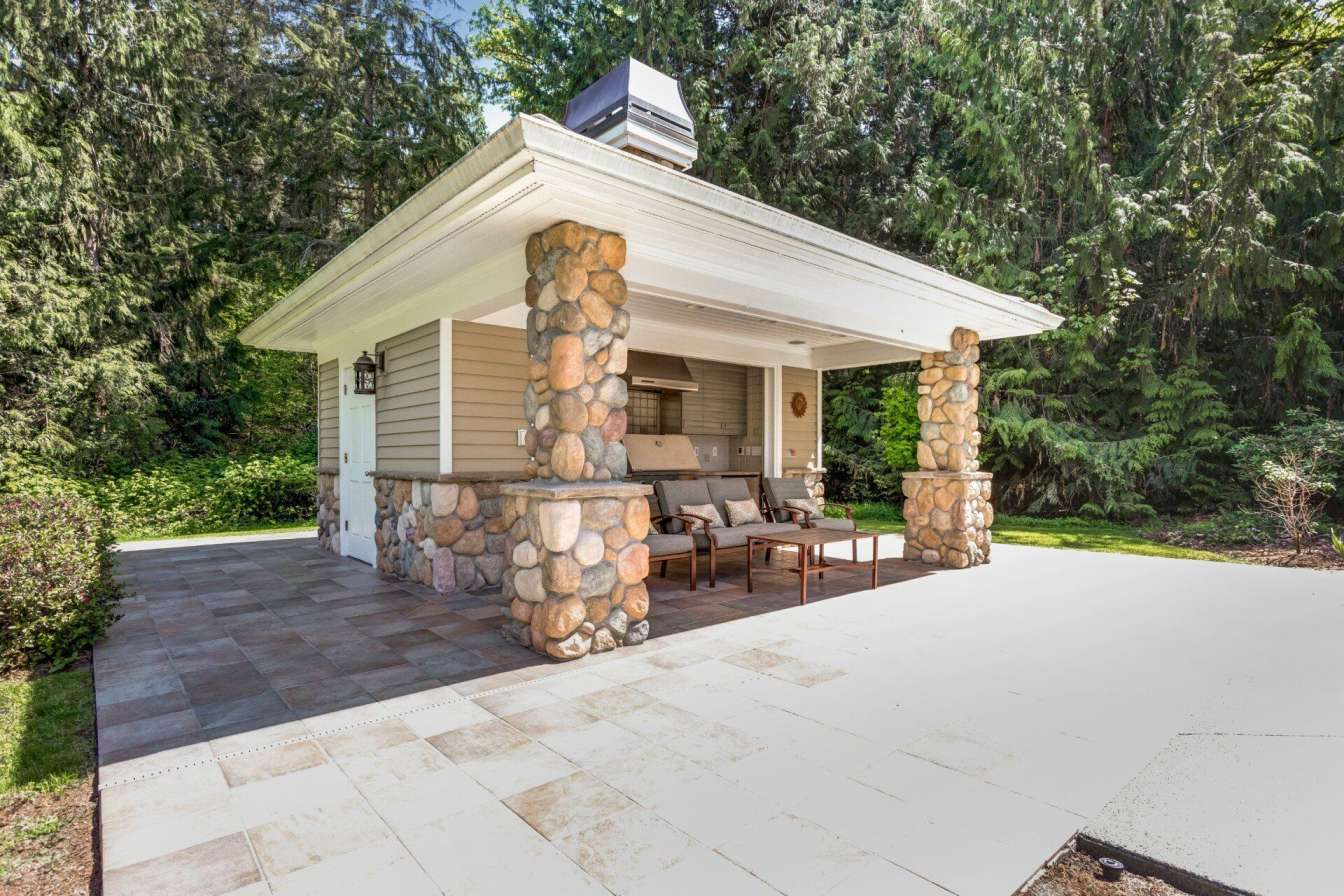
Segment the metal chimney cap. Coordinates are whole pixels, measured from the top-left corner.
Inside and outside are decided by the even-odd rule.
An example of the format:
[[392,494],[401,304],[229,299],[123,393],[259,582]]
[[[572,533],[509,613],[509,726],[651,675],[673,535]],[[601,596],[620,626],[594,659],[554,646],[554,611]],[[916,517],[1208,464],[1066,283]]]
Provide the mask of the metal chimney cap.
[[564,127],[604,143],[648,157],[681,170],[688,168],[699,155],[692,121],[678,81],[628,56],[624,61],[582,91],[566,105]]

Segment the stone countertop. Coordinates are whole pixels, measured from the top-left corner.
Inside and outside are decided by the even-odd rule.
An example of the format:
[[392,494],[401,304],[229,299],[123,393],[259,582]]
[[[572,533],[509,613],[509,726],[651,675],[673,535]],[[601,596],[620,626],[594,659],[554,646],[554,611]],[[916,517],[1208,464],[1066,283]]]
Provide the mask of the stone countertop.
[[446,483],[496,482],[503,483],[524,481],[526,476],[520,471],[515,473],[499,472],[459,472],[439,474],[382,469],[367,472],[372,478],[401,479]]
[[624,481],[618,482],[557,482],[546,480],[510,482],[501,489],[503,493],[509,495],[557,500],[613,497],[618,498],[630,498],[652,494],[653,487],[647,484]]
[[940,470],[921,470],[901,473],[904,479],[936,479],[936,478],[970,480],[991,480],[993,476],[992,472],[982,471],[959,472]]

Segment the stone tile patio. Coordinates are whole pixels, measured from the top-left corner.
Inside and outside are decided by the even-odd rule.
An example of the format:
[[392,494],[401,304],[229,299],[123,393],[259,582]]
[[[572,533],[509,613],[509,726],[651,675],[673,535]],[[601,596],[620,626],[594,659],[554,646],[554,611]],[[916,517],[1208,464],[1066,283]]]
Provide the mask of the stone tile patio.
[[1337,575],[1043,550],[997,548],[992,566],[925,576],[919,567],[884,559],[882,589],[852,593],[856,580],[830,573],[814,604],[796,607],[796,579],[777,571],[767,592],[747,597],[729,563],[717,592],[679,592],[679,579],[654,580],[654,633],[648,643],[565,665],[551,664],[499,639],[498,610],[485,596],[448,600],[319,552],[307,541],[262,540],[126,553],[122,566],[137,596],[96,656],[104,893],[567,893],[1008,894],[1088,821],[1175,736],[1209,730],[1311,734],[1339,740],[1344,605]]

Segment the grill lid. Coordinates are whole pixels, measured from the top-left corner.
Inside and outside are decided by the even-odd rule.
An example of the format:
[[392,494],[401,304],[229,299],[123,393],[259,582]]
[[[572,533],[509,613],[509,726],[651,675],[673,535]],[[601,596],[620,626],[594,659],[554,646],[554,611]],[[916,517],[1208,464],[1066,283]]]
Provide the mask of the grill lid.
[[678,81],[632,58],[628,58],[577,95],[567,104],[564,120],[565,127],[606,144],[642,155],[679,170],[688,169],[698,156],[698,148],[691,119]]

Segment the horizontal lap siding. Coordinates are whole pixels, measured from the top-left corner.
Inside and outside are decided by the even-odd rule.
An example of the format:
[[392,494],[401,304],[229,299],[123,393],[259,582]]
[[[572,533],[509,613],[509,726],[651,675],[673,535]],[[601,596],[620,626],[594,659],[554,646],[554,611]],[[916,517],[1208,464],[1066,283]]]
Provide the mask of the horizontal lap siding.
[[453,393],[453,470],[460,472],[501,472],[522,474],[527,458],[525,449],[517,445],[517,430],[526,426],[522,408],[522,395],[527,382],[528,357],[525,330],[455,321],[453,325],[452,371]]
[[747,391],[748,369],[742,366],[687,358],[686,363],[693,379],[699,386],[699,391],[685,393],[682,397],[682,432],[689,434],[744,435],[747,428]]
[[439,378],[440,362],[439,321],[435,321],[379,343],[376,350],[384,352],[384,370],[379,373],[376,398],[377,464],[380,468],[437,474],[440,470],[439,441]]
[[[820,463],[820,459],[816,458],[818,409],[817,371],[791,367],[783,367],[782,410],[783,423],[782,432],[783,450],[782,467],[786,469],[805,467],[809,460]],[[791,403],[795,393],[802,393],[807,399],[807,411],[802,418],[794,416]]]
[[317,417],[318,421],[318,466],[335,466],[339,461],[339,364],[335,359],[318,366],[318,374]]

